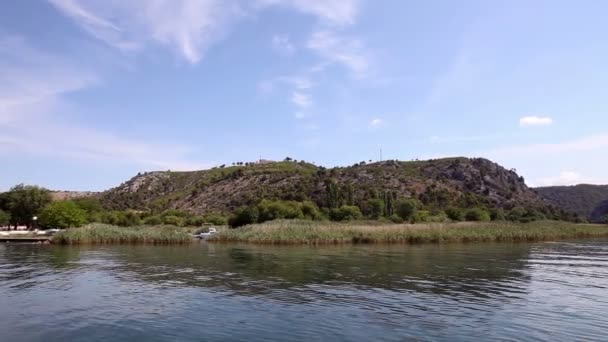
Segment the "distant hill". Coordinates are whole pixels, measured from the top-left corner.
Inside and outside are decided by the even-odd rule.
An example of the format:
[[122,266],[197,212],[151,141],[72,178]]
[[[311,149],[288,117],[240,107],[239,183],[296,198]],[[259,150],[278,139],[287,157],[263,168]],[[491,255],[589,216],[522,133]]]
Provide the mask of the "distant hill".
[[97,192],[83,191],[64,191],[58,190],[60,191],[51,191],[51,195],[53,199],[57,201],[62,200],[71,200],[79,198],[88,197],[99,195],[99,193]]
[[187,210],[199,214],[214,212],[227,213],[241,206],[255,204],[264,199],[294,200],[298,201],[311,200],[321,207],[331,207],[344,204],[357,205],[365,210],[369,198],[416,198],[430,208],[444,208],[451,206],[465,207],[481,206],[510,209],[516,207],[533,208],[545,213],[555,214],[556,210],[544,202],[536,193],[526,186],[524,179],[513,170],[508,170],[486,159],[448,158],[428,161],[388,161],[372,163],[362,162],[352,166],[327,169],[310,163],[293,161],[256,163],[188,172],[152,172],[140,174],[117,187],[99,195],[105,207],[118,210],[131,209],[159,211],[169,209]]
[[579,216],[588,218],[591,222],[603,222],[608,214],[608,185],[596,185],[583,184],[574,186],[563,186],[543,187],[535,189],[547,202],[568,211],[577,213]]

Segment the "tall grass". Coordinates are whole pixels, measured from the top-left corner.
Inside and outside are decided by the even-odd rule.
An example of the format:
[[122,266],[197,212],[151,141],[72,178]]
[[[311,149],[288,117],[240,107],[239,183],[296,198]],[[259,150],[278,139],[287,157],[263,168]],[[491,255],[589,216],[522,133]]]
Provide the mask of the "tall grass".
[[120,227],[103,224],[92,224],[79,228],[73,228],[60,232],[53,237],[52,242],[58,244],[180,244],[192,242],[192,238],[186,229],[173,226],[152,226]]
[[241,242],[265,244],[332,244],[355,243],[430,243],[463,242],[518,241],[535,241],[557,239],[579,238],[608,236],[608,226],[574,224],[565,222],[543,221],[526,224],[503,222],[475,223],[451,223],[386,225],[377,226],[353,223],[345,224],[326,222],[300,221],[272,221],[266,223],[247,226],[242,228],[222,231],[210,240],[220,242]]

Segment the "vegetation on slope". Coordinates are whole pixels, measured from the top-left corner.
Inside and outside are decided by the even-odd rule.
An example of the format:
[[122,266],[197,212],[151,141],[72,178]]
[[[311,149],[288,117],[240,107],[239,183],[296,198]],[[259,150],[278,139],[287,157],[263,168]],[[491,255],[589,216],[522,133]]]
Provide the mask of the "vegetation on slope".
[[535,188],[535,190],[549,203],[570,212],[576,213],[581,217],[586,218],[593,222],[608,222],[608,185],[596,185],[582,184],[574,186],[560,186]]

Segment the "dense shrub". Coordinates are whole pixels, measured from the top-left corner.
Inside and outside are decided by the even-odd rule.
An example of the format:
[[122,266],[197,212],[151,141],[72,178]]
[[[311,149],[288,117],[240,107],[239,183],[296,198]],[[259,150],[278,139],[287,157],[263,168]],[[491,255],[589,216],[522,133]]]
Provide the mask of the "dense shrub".
[[412,199],[408,199],[406,200],[401,200],[396,203],[396,214],[400,217],[405,221],[411,221],[415,217],[417,210],[417,206],[418,206],[416,201]]
[[263,200],[258,206],[259,215],[258,222],[262,222],[269,221],[277,219],[300,219],[304,218],[300,203],[291,201],[275,201]]
[[360,219],[363,216],[359,207],[353,206],[343,205],[342,207],[336,208],[330,210],[330,219],[334,221],[347,221]]
[[143,222],[146,225],[159,225],[163,223],[163,221],[161,218],[161,217],[154,215],[156,216],[150,216],[145,218]]
[[220,214],[215,213],[211,213],[203,216],[204,220],[203,224],[204,223],[215,225],[227,225],[228,223],[228,219],[224,216]]
[[379,219],[382,215],[383,217],[385,204],[381,199],[374,198],[376,199],[369,199],[367,202],[367,214],[369,218],[374,219]]
[[492,221],[504,221],[506,218],[505,214],[504,209],[500,208],[493,208],[490,212],[490,216]]
[[465,217],[467,221],[490,221],[491,219],[490,214],[486,211],[480,208],[474,208],[470,209],[466,212]]
[[138,213],[130,211],[111,211],[109,212],[105,212],[100,215],[101,223],[109,224],[119,226],[125,227],[132,226],[136,226],[141,224],[141,219]]
[[393,216],[392,214],[389,218],[390,221],[397,224],[403,223],[404,221],[401,217],[395,214]]
[[163,220],[163,224],[167,225],[182,226],[184,225],[185,221],[186,220],[182,217],[171,215],[167,215],[169,216],[165,216],[161,219]]
[[417,223],[428,222],[430,215],[431,217],[431,212],[426,210],[419,210],[418,212],[417,210],[412,218],[412,222]]
[[237,209],[229,219],[228,222],[229,225],[234,228],[258,222],[259,212],[257,207],[242,207]]
[[302,203],[301,207],[304,218],[311,220],[317,220],[322,219],[323,215],[319,209],[316,204],[310,201],[306,201]]
[[41,212],[39,221],[41,225],[46,228],[61,228],[80,227],[87,223],[87,212],[81,208],[72,201],[58,201],[50,204]]
[[464,221],[465,219],[465,213],[462,209],[454,207],[450,207],[445,210],[446,215],[449,219],[456,222]]

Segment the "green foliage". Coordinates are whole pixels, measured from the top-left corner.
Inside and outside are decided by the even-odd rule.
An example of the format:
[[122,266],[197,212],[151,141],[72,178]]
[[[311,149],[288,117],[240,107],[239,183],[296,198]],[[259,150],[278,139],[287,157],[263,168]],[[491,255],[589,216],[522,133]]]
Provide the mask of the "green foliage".
[[301,205],[301,207],[302,213],[305,219],[314,220],[318,220],[322,219],[323,215],[315,203],[311,201],[304,201]]
[[480,221],[484,222],[492,220],[491,219],[490,214],[486,211],[480,208],[472,208],[467,211],[465,215],[465,219],[468,221]]
[[378,198],[372,198],[367,201],[367,211],[369,218],[374,219],[378,219],[383,216],[385,206],[384,201]]
[[454,207],[448,207],[445,211],[446,214],[449,219],[456,222],[465,221],[465,213],[462,209]]
[[259,215],[258,222],[262,222],[269,221],[277,219],[300,219],[304,218],[300,203],[291,201],[275,201],[263,200],[258,206]]
[[430,217],[432,216],[431,212],[426,210],[420,210],[416,211],[411,220],[414,223],[419,223],[428,222]]
[[0,227],[3,226],[7,226],[10,224],[10,220],[11,218],[10,214],[2,210],[0,210]]
[[108,211],[110,212],[105,212],[100,215],[101,223],[112,225],[125,227],[141,225],[141,220],[140,216],[136,212],[130,211]]
[[389,219],[392,223],[399,224],[403,223],[404,221],[401,217],[395,214],[391,216],[390,215]]
[[417,212],[417,204],[415,200],[411,199],[403,200],[397,202],[396,207],[396,214],[400,217],[405,221],[410,221],[416,216]]
[[11,216],[12,223],[16,225],[26,225],[27,227],[31,227],[33,223],[33,217],[39,215],[40,213],[52,200],[50,192],[46,189],[36,186],[32,186],[20,184],[10,189],[5,195],[6,206]]
[[492,208],[490,212],[490,216],[492,221],[502,221],[506,220],[506,217],[504,209],[500,208]]
[[144,219],[143,222],[146,225],[154,226],[159,225],[163,223],[163,221],[161,217],[156,215],[152,215],[154,216],[149,216]]
[[203,224],[204,223],[215,225],[227,225],[228,223],[228,219],[223,215],[215,213],[211,213],[203,216],[204,220]]
[[100,221],[101,214],[104,210],[99,200],[95,198],[89,197],[85,197],[81,198],[77,198],[72,200],[78,207],[86,212],[87,217],[87,221],[90,223]]
[[507,216],[507,218],[511,221],[526,223],[542,220],[546,219],[545,215],[539,211],[533,208],[528,208],[516,207],[511,210]]
[[229,219],[228,222],[229,225],[234,228],[258,222],[259,212],[257,207],[239,207],[233,214]]
[[163,224],[167,225],[182,226],[184,225],[185,221],[185,220],[183,217],[171,215],[167,215],[162,218],[163,220]]
[[362,215],[361,211],[358,206],[353,206],[343,205],[342,207],[336,208],[330,210],[330,219],[334,221],[348,221],[361,219],[363,215]]
[[50,204],[41,212],[39,221],[42,226],[48,228],[58,228],[62,229],[82,226],[87,223],[87,212],[79,207],[77,204],[72,201],[58,201]]

